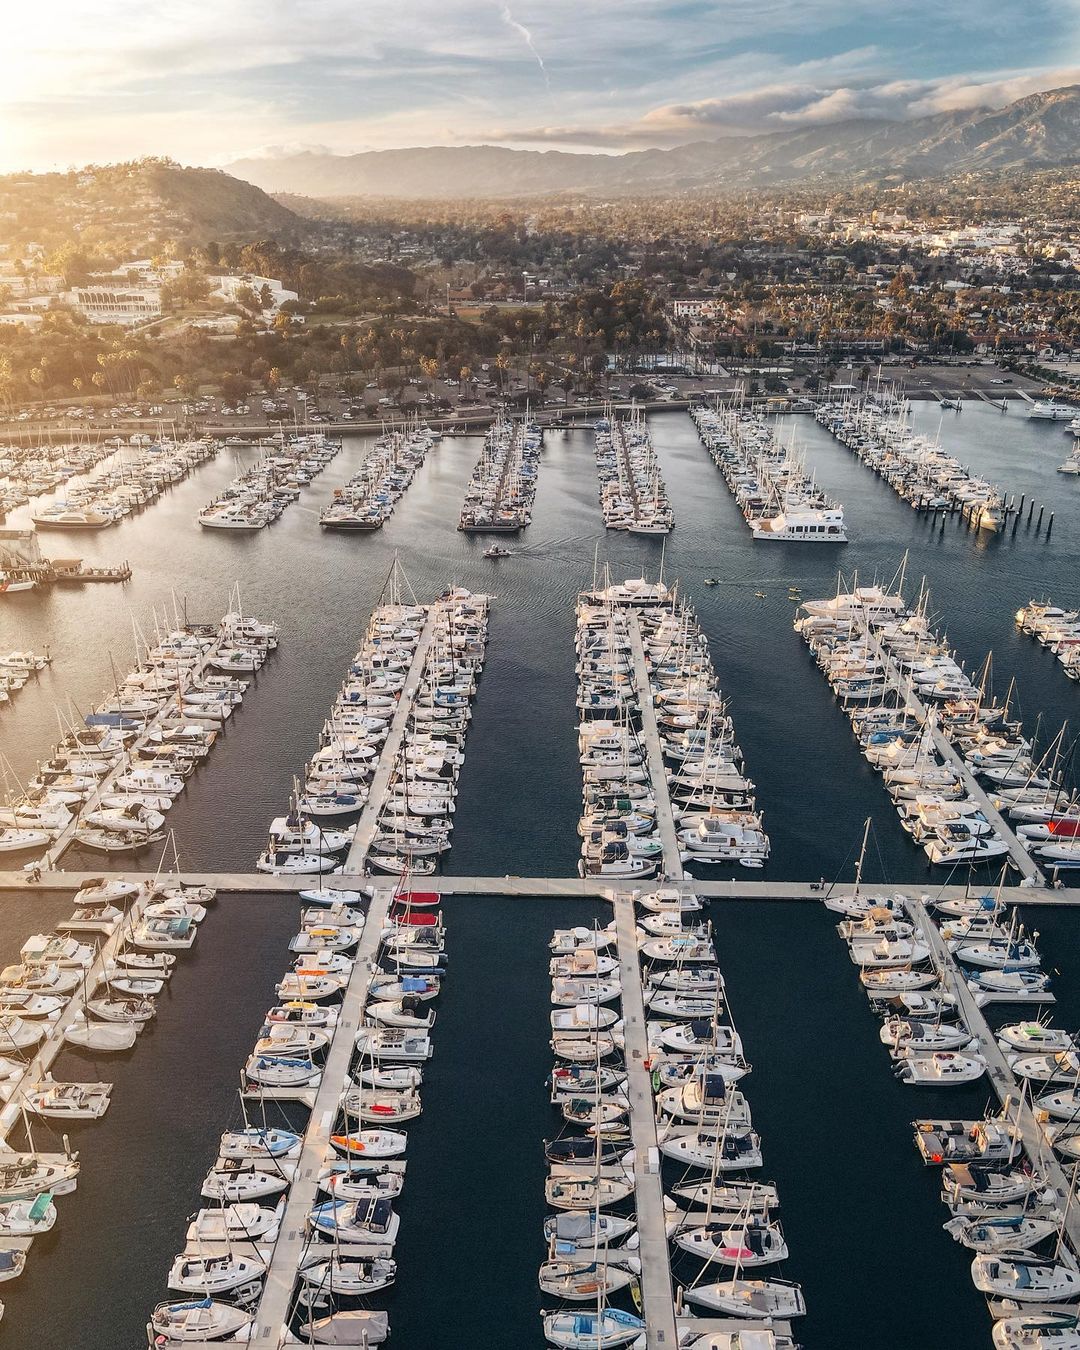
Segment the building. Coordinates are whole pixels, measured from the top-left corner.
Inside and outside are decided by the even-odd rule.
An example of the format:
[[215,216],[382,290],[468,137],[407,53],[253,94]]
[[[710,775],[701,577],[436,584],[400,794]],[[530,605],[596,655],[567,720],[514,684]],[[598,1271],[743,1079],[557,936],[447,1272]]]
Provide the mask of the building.
[[66,294],[71,306],[93,323],[131,325],[148,322],[162,316],[161,290],[157,287],[94,285],[73,289]]
[[251,274],[211,276],[210,281],[213,288],[212,294],[231,302],[235,302],[240,291],[246,289],[253,291],[260,296],[265,286],[271,297],[271,303],[267,308],[278,311],[285,302],[298,300],[298,293],[284,288],[280,280]]

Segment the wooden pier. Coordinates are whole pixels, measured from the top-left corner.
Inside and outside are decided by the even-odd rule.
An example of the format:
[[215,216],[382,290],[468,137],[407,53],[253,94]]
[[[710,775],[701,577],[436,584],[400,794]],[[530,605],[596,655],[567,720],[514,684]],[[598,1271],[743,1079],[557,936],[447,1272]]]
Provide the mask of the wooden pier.
[[633,893],[619,892],[613,896],[624,1024],[624,1051],[634,1153],[635,1200],[639,1241],[643,1312],[647,1325],[647,1347],[651,1350],[678,1345],[654,1101],[649,1065],[649,1054]]
[[664,873],[667,878],[677,879],[683,876],[682,861],[678,844],[653,698],[646,662],[639,617],[628,609],[627,622],[634,669],[634,680],[639,700],[643,737],[647,755],[649,774],[655,798],[658,828],[663,849]]

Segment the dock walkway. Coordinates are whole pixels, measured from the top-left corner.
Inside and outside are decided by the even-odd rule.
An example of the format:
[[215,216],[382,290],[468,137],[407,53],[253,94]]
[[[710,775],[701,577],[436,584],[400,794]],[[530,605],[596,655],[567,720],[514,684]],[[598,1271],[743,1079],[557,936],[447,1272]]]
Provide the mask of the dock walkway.
[[634,1152],[635,1198],[639,1239],[640,1275],[648,1350],[678,1345],[662,1183],[657,1143],[656,1120],[650,1072],[646,1066],[649,1056],[633,894],[622,891],[613,896],[624,1022],[624,1050]]
[[984,815],[1008,847],[1011,862],[1030,885],[1045,886],[1044,874],[1023,845],[1014,831],[992,804],[987,794],[961,756],[939,728],[935,717],[915,693],[911,682],[906,679],[867,623],[864,630],[868,644],[882,663],[888,675],[889,682],[904,700],[904,706],[913,713],[923,726],[929,724],[935,749],[940,756],[960,777],[968,794],[978,803]]
[[379,817],[385,805],[391,777],[396,767],[407,725],[439,617],[439,607],[437,601],[430,606],[390,727],[370,789],[368,799],[357,825],[344,869],[348,874],[363,875],[365,868],[367,855],[374,837]]
[[657,820],[663,851],[663,866],[665,876],[670,879],[681,879],[683,870],[674,822],[667,777],[646,661],[639,619],[635,613],[628,612],[627,621],[634,671],[634,679],[639,699],[643,737],[647,754],[649,774],[656,803]]
[[987,1064],[987,1072],[996,1094],[1011,1120],[1015,1121],[1021,1133],[1025,1150],[1034,1166],[1056,1193],[1057,1201],[1065,1215],[1065,1228],[1074,1251],[1080,1252],[1080,1208],[1068,1204],[1071,1188],[1066,1174],[1044,1134],[982,1010],[934,921],[921,900],[907,899],[906,906],[913,921],[924,934],[944,989],[955,997],[964,1023],[979,1043],[979,1053]]
[[322,1077],[303,1142],[303,1146],[268,1269],[256,1319],[251,1331],[250,1342],[274,1350],[284,1342],[291,1300],[307,1238],[307,1218],[316,1200],[319,1170],[325,1162],[338,1105],[348,1073],[356,1036],[366,1004],[371,975],[394,888],[389,885],[378,887],[370,905],[354,965],[325,1062]]
[[[117,779],[129,771],[135,762],[134,755],[146,745],[152,733],[164,726],[177,715],[177,709],[171,698],[123,752],[118,762],[101,780],[90,796],[52,843],[41,859],[42,870],[55,868],[63,854],[72,843],[82,818],[97,808],[103,796],[112,791]],[[189,670],[177,669],[178,691],[180,695],[205,674],[208,665],[220,651],[225,641],[220,632],[209,648]],[[182,721],[210,727],[216,731],[222,730],[218,723],[209,723],[193,715],[182,714]]]
[[[424,889],[446,896],[491,895],[521,898],[560,898],[569,900],[612,899],[612,881],[596,877],[539,877],[505,874],[501,876],[435,875],[423,878]],[[685,888],[706,899],[781,903],[794,901],[820,903],[825,896],[839,897],[857,894],[851,883],[822,886],[818,881],[754,881],[737,877],[726,880],[693,880],[684,882]],[[272,898],[320,888],[317,875],[275,875],[241,872],[185,872],[163,874],[171,883],[216,888],[219,898],[254,896]],[[153,881],[159,874],[134,870],[47,871],[36,884],[30,885],[25,871],[0,871],[0,899],[24,897],[28,892],[46,898],[73,894],[79,887],[103,876],[137,881]],[[1017,885],[993,890],[1002,904],[1060,908],[1080,907],[1080,889]],[[939,899],[962,898],[986,889],[975,885],[928,885],[925,877],[907,881],[900,879],[874,889],[883,894],[912,891]],[[371,885],[372,877],[348,872],[323,878],[323,888],[360,889]]]
[[[5,1140],[22,1117],[24,1093],[32,1085],[40,1082],[49,1071],[65,1046],[65,1034],[84,1012],[84,1000],[77,992],[69,998],[56,1021],[49,1024],[48,1032],[32,1057],[13,1081],[5,1085],[6,1103],[0,1111],[0,1139]],[[103,983],[106,964],[113,960],[140,920],[150,892],[144,889],[101,946],[95,959],[85,973],[82,989],[89,998],[98,984]],[[82,940],[82,934],[75,937]]]

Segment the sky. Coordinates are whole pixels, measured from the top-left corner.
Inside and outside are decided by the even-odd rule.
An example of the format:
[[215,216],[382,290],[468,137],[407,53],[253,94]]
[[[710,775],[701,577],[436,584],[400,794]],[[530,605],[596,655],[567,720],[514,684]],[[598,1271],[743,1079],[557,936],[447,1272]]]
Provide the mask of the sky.
[[1038,90],[1080,82],[1080,0],[675,0],[248,0],[9,0],[0,16],[0,171],[61,168],[160,153],[190,164],[222,165],[240,157],[313,149],[341,153],[415,145],[484,143],[611,152],[861,117],[917,117],[940,111],[1000,105]]

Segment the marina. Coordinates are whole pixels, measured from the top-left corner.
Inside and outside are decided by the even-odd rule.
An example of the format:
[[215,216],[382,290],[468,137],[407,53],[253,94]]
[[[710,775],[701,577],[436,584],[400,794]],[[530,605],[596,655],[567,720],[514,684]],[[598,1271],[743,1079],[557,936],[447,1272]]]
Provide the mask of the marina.
[[325,468],[340,451],[341,443],[319,432],[287,438],[282,433],[277,442],[264,445],[265,457],[253,466],[240,472],[228,487],[204,506],[197,514],[198,525],[208,529],[236,531],[260,530],[280,518],[290,503],[299,500],[303,491]]
[[612,410],[595,424],[595,449],[601,508],[606,528],[640,536],[665,536],[674,528],[674,515],[645,420],[639,411],[632,411],[628,417],[618,417]]
[[156,501],[170,486],[181,481],[196,467],[219,453],[222,442],[209,438],[179,442],[164,437],[155,441],[144,435],[136,438],[137,446],[119,448],[89,474],[71,479],[55,494],[51,502],[31,508],[30,519],[39,531],[78,531],[104,529]]
[[910,423],[910,406],[903,400],[886,391],[856,400],[822,403],[815,412],[816,420],[892,486],[895,491],[917,511],[935,513],[958,511],[973,529],[994,532],[1004,528],[1011,509],[1000,490],[984,478],[972,474],[934,438],[916,434]]
[[[464,972],[458,967],[463,960],[470,971],[469,980],[484,969],[482,933],[489,931],[500,904],[507,912],[505,921],[540,936],[556,924],[560,927],[579,923],[590,906],[599,912],[599,922],[605,925],[615,912],[608,897],[627,882],[571,877],[573,859],[565,848],[557,849],[538,841],[544,841],[540,816],[526,815],[528,824],[517,843],[517,833],[513,829],[499,833],[503,820],[520,819],[522,803],[529,803],[531,792],[541,790],[547,795],[565,836],[568,836],[576,849],[573,821],[579,813],[580,778],[573,774],[572,766],[564,779],[562,768],[556,772],[550,761],[536,760],[534,748],[548,740],[566,741],[563,759],[557,762],[573,766],[575,758],[574,736],[568,729],[551,736],[551,723],[540,720],[534,727],[531,720],[511,740],[515,760],[528,748],[530,770],[540,776],[535,788],[529,781],[532,774],[514,774],[511,781],[503,777],[508,762],[501,757],[502,747],[491,741],[495,709],[513,686],[515,699],[533,697],[528,673],[522,673],[521,661],[524,654],[534,652],[546,658],[556,632],[567,656],[559,659],[563,674],[559,723],[566,728],[566,708],[573,705],[573,648],[575,597],[580,588],[583,569],[587,574],[593,543],[576,546],[576,574],[558,589],[558,611],[552,606],[552,614],[556,617],[549,621],[546,617],[534,637],[513,625],[514,608],[523,604],[523,595],[537,583],[535,578],[525,582],[523,562],[510,558],[501,569],[498,602],[492,605],[490,622],[494,641],[484,680],[478,691],[471,725],[469,765],[459,781],[453,855],[458,876],[437,873],[416,883],[448,899],[443,902],[455,908],[450,920],[454,931],[455,992]],[[694,617],[716,654],[716,671],[724,682],[726,696],[730,696],[737,711],[740,739],[755,767],[755,778],[760,780],[756,792],[769,811],[783,810],[785,828],[775,828],[767,876],[772,877],[775,864],[775,883],[751,874],[730,879],[683,882],[687,889],[704,901],[714,900],[709,915],[715,925],[734,926],[754,944],[753,933],[771,930],[778,937],[782,926],[786,941],[807,942],[811,930],[816,933],[822,924],[819,906],[823,892],[805,878],[826,870],[826,852],[807,845],[801,815],[794,797],[784,796],[777,773],[775,754],[766,749],[770,732],[767,718],[768,682],[759,668],[741,674],[738,639],[717,646],[727,631],[725,623],[718,623],[717,615],[721,606],[726,615],[735,612],[728,607],[737,597],[721,588],[698,592],[701,574],[722,572],[725,564],[704,551],[699,561],[673,560],[669,554],[668,566],[673,577],[680,577],[679,595],[681,597],[689,577],[695,592]],[[292,777],[309,756],[327,705],[332,703],[341,679],[341,640],[328,651],[324,670],[319,653],[309,640],[308,649],[312,653],[318,674],[316,682],[323,700],[306,722],[306,744],[301,744],[299,729],[291,734],[288,755],[278,768],[270,760],[275,779],[250,802],[244,792],[236,794],[236,817],[230,822],[230,837],[235,836],[236,844],[231,852],[214,843],[214,824],[208,817],[200,826],[199,837],[195,839],[190,828],[185,829],[183,816],[190,815],[189,793],[185,793],[173,809],[181,813],[177,827],[185,860],[185,870],[177,874],[177,880],[194,881],[197,877],[214,877],[224,883],[220,892],[214,926],[248,925],[245,915],[258,914],[257,925],[268,925],[267,941],[276,940],[280,944],[296,934],[295,911],[288,898],[303,888],[318,888],[318,878],[307,876],[271,876],[249,870],[260,843],[266,839],[266,823],[275,810],[281,811]],[[770,1174],[775,1166],[783,1175],[767,1177],[777,1182],[784,1201],[784,1237],[792,1244],[791,1266],[806,1289],[807,1315],[789,1328],[775,1327],[776,1337],[791,1334],[793,1338],[808,1345],[826,1343],[859,1344],[863,1330],[852,1325],[845,1330],[842,1319],[838,1324],[836,1302],[830,1302],[828,1281],[817,1257],[808,1250],[807,1206],[818,1182],[802,1175],[794,1160],[804,1158],[802,1146],[797,1146],[775,1104],[775,1094],[783,1089],[779,1079],[771,1084],[764,1079],[757,1092],[764,1095],[764,1107],[755,1102],[754,1130],[763,1130],[758,1121],[759,1110],[765,1110],[764,1127],[768,1129]],[[440,1035],[437,1058],[432,1061],[433,1086],[429,1089],[425,1075],[425,1094],[432,1092],[431,1100],[425,1095],[422,1129],[410,1130],[410,1194],[420,1173],[413,1170],[431,1155],[425,1151],[430,1148],[438,1149],[444,1125],[453,1139],[469,1137],[479,1118],[475,1113],[478,1103],[450,1104],[455,1092],[445,1080],[440,1088],[436,1072],[445,1054],[467,1053],[466,1043],[460,1040],[464,1029],[462,1021],[449,1020],[444,1025],[441,1013],[436,1031]],[[284,633],[269,676],[261,680],[251,693],[251,708],[258,711],[257,719],[247,712],[243,738],[231,738],[222,764],[191,790],[197,794],[190,798],[196,806],[200,795],[218,783],[219,772],[223,776],[217,791],[224,791],[234,781],[230,761],[239,754],[244,762],[251,762],[250,757],[266,753],[261,747],[266,744],[257,722],[266,722],[266,732],[272,735],[272,713],[280,685],[295,681],[298,675],[310,683],[310,676],[298,674],[296,642],[305,640]],[[587,522],[590,510],[587,492],[564,495],[572,485],[588,487],[582,469],[587,469],[589,446],[584,437],[548,445],[543,483],[537,496],[535,530],[542,539],[559,537],[559,527],[550,523],[550,513],[567,511],[567,502],[576,503],[570,510],[580,510],[579,519]],[[408,1291],[417,1289],[417,1260],[422,1263],[426,1252],[429,1259],[434,1255],[432,1243],[438,1243],[440,1226],[433,1224],[434,1232],[417,1234],[415,1213],[411,1225],[403,1208],[401,1236],[393,1258],[399,1265],[395,1288],[397,1291],[388,1301],[394,1337],[422,1336],[426,1317],[424,1298],[407,1298]],[[676,499],[686,507],[680,510],[680,538],[684,527],[688,532],[700,527],[697,521],[709,528],[717,513],[727,509],[735,522],[737,519],[730,499],[724,499],[723,490],[710,500],[705,499],[703,482],[695,491],[703,495],[700,503],[687,492],[690,483],[699,481],[681,467],[690,465],[700,452],[688,439],[668,439],[663,420],[652,431],[659,438],[666,476],[682,495]],[[535,1292],[537,1267],[544,1254],[538,1241],[539,1220],[502,1219],[508,1245],[493,1268],[511,1274],[511,1267],[520,1268],[521,1286],[510,1285],[510,1289],[524,1288],[525,1283],[532,1283],[533,1299],[526,1298],[522,1307],[522,1329],[519,1336],[526,1343],[538,1343],[539,1325]],[[747,962],[751,961],[751,953],[729,935],[721,949],[725,976],[740,987],[738,1005],[743,1009],[739,1031],[750,1039],[758,1039],[756,1058],[762,1061],[760,1070],[776,1054],[780,1064],[789,1064],[791,1053],[801,1046],[804,1058],[809,1046],[802,1032],[793,1037],[792,1047],[760,1038],[759,1010],[747,981],[750,978]],[[450,451],[448,446],[421,469],[407,499],[400,503],[391,529],[400,531],[413,515],[421,523],[424,538],[434,538],[434,520],[424,514],[424,484],[439,482],[441,491],[447,487],[446,476],[462,485],[475,452],[471,453],[467,442],[452,447],[456,459],[442,459]],[[787,594],[788,577],[780,588],[767,582],[752,584],[739,597],[739,604],[747,607],[747,619],[754,624],[774,624],[778,633],[782,624],[786,627],[784,649],[790,654],[798,651],[797,645],[792,649],[791,621],[793,608]],[[39,887],[29,885],[13,873],[5,873],[4,881],[16,888],[5,894],[0,913],[14,913],[14,907],[35,893],[39,904],[48,904],[53,894],[62,902],[65,887],[74,887],[83,875],[91,875],[82,862],[71,862],[66,856],[65,863],[72,871],[63,874],[45,871]],[[138,1322],[129,1321],[128,1343],[144,1343],[145,1334],[135,1334],[139,1326],[147,1319],[149,1301],[145,1293],[153,1286],[160,1289],[172,1252],[181,1249],[185,1230],[175,1224],[163,1235],[164,1249],[159,1242],[145,1262],[157,1261],[156,1269],[148,1270],[148,1281],[142,1285],[143,1298]],[[263,1011],[275,995],[257,970],[245,975],[241,985],[259,986],[262,1003],[248,1002],[245,1016],[246,1045],[237,1043],[234,1036],[221,1053],[232,1055],[232,1068],[223,1068],[219,1074],[222,1089],[231,1075],[235,1085],[235,1065],[243,1062]],[[1046,916],[1051,928],[1056,906],[1069,905],[1073,891],[1010,886],[1003,892],[1003,904],[1025,907],[1034,901],[1041,908],[1031,911]],[[685,1334],[733,1334],[732,1319],[699,1305],[696,1308],[688,1299],[674,1315],[681,1318],[680,1329]],[[465,573],[461,563],[448,563],[441,559],[429,569],[423,567],[414,575],[415,567],[405,566],[414,587],[420,595],[436,593],[447,577],[465,576],[478,587],[482,573]],[[881,822],[884,850],[896,876],[911,875],[910,858],[901,845],[910,848],[891,811]],[[860,1072],[866,1081],[864,1090],[874,1094],[895,1088],[886,1064],[864,1064]],[[372,881],[353,870],[353,864],[346,857],[342,870],[321,884],[351,890],[369,886]],[[929,1222],[917,1229],[934,1248],[935,1259],[939,1248],[949,1270],[955,1244],[934,1229],[941,1224]],[[222,1120],[229,1113],[219,1090],[215,1097],[217,1118],[209,1122],[210,1133],[204,1132],[200,1166],[205,1173],[215,1128],[219,1135]],[[832,567],[827,563],[809,579],[798,570],[788,575],[800,579],[808,595],[827,594]],[[246,1109],[257,1112],[287,1110],[290,1112],[307,1111],[302,1102],[275,1101],[273,1098],[248,1098]],[[518,1023],[532,1017],[543,1023],[546,990],[539,990],[539,1001],[514,1012],[510,1020],[515,1039],[519,1034]],[[503,785],[499,795],[515,797],[503,806],[490,794],[478,815],[476,792],[486,779]],[[809,765],[795,762],[802,751],[790,747],[784,758],[784,774],[803,779],[813,772]],[[828,709],[827,689],[819,696],[817,678],[801,684],[799,696],[813,706]],[[244,576],[245,606],[252,605],[266,613],[272,607],[249,576]],[[839,984],[855,985],[845,956],[846,970],[834,968],[822,957],[821,981],[836,979]],[[7,1318],[14,1319],[17,1327],[20,1311],[15,1304],[33,1297],[31,1284],[14,1289],[8,1301]],[[978,1307],[969,1342],[961,1337],[949,1343],[986,1344],[990,1340],[985,1319],[980,1319]],[[921,1105],[915,1108],[899,1106],[896,1119],[903,1123],[906,1133],[899,1146],[910,1151],[910,1130],[906,1123],[915,1112],[933,1113]],[[635,554],[628,550],[626,560],[618,558],[613,569],[616,578],[637,575],[643,569],[644,559],[638,559],[636,571],[629,565]],[[386,568],[361,584],[368,587],[365,599],[373,605],[378,601],[378,588],[384,584]],[[708,1263],[701,1287],[730,1277],[730,1269]],[[675,1260],[685,1279],[692,1283],[702,1263],[685,1267],[677,1263],[693,1258],[679,1246],[674,1249],[680,1255]],[[641,637],[642,658],[647,657],[649,629],[644,617],[628,625],[628,635],[635,629]],[[436,1192],[441,1214],[452,1213],[448,1192],[443,1191],[455,1183],[443,1178]],[[112,1130],[113,1112],[123,1108],[124,1096],[117,1090],[115,1105],[93,1129]],[[447,1301],[452,1297],[449,1293],[437,1295],[438,1305],[453,1317],[462,1317],[464,1309]],[[554,567],[546,569],[543,560],[532,565],[543,577],[553,576],[558,567],[566,568],[565,558],[553,560]],[[512,1147],[525,1152],[533,1147],[522,1133],[509,1136]],[[687,651],[692,650],[697,661],[700,655],[692,627],[685,628]],[[775,610],[771,594],[768,601],[747,600],[755,588],[775,592]],[[969,887],[953,884],[942,894],[962,899]],[[481,1290],[469,1278],[460,1297],[475,1298]],[[835,1183],[836,1171],[832,1164],[825,1166],[822,1186]],[[281,529],[310,530],[310,523],[299,520],[293,526],[283,519]],[[1068,547],[1069,533],[1059,529],[1056,541],[1060,547]],[[451,540],[454,535],[452,520],[447,523],[444,511],[441,526]],[[245,824],[254,810],[262,811],[257,828]],[[644,1281],[648,1278],[649,1264],[642,1260],[643,1298],[648,1301]],[[85,1163],[83,1185],[90,1185],[94,1169]],[[190,1201],[178,1207],[173,1199],[168,1206],[185,1214],[190,1212]],[[404,688],[415,687],[415,680],[408,670],[404,671]],[[1006,612],[1006,632],[1011,628],[1015,604]],[[800,844],[797,857],[788,832],[794,831]],[[135,1056],[134,1063],[151,1066],[151,1057]],[[44,1246],[31,1262],[50,1259]],[[25,644],[43,645],[31,630]],[[654,1225],[643,1224],[639,1213],[638,1226],[643,1236]],[[762,697],[755,696],[754,681],[763,681]],[[50,672],[44,672],[50,678],[63,658],[63,648]],[[1038,651],[1024,639],[1024,646],[1016,649],[1021,653],[1029,647],[1034,657]],[[342,596],[352,579],[342,572]],[[113,1071],[91,1073],[86,1077],[113,1077]],[[742,531],[743,545],[749,551],[751,542],[748,532]],[[965,646],[969,640],[962,624],[960,629],[960,643]],[[186,1182],[191,1188],[189,1195],[199,1188],[197,1177]],[[670,645],[678,652],[684,642],[680,635]],[[827,799],[831,786],[823,774],[822,787]],[[32,682],[25,692],[34,699],[37,682]],[[505,782],[514,781],[514,794],[506,794]],[[530,702],[530,707],[542,710],[546,707],[543,701]],[[885,549],[891,544],[883,539],[881,549],[886,560],[889,556]],[[210,949],[200,943],[200,962]],[[520,1240],[514,1235],[520,1221],[524,1237]],[[851,831],[845,832],[842,849],[849,845]],[[387,547],[400,548],[400,540],[391,539]],[[338,827],[328,818],[324,823],[329,831]],[[1037,593],[1024,579],[1020,580],[1030,594]],[[925,1198],[931,1208],[937,1204],[936,1196]],[[921,1203],[915,1195],[911,1202],[922,1213]],[[122,865],[125,877],[131,864],[126,858]],[[1068,984],[1068,971],[1055,984]],[[534,1188],[537,1201],[541,1198],[542,1185]],[[813,816],[817,818],[823,806],[815,804]],[[163,1028],[155,1030],[159,1041],[154,1044],[156,1053]],[[644,574],[655,573],[655,559]],[[853,997],[862,997],[854,986],[849,990]],[[1029,683],[1026,666],[1021,687]],[[656,1315],[661,1329],[664,1329],[663,1314]],[[729,675],[735,675],[735,691],[730,686]],[[537,1061],[530,1061],[532,1074],[537,1070]],[[249,998],[239,987],[236,997]],[[289,1262],[280,1265],[283,1272],[289,1272]],[[1068,1013],[1062,1012],[1063,1024],[1068,1025]],[[1069,687],[1057,677],[1067,696]],[[693,1318],[690,1313],[705,1313],[705,1317]],[[33,1279],[33,1272],[29,1269],[24,1279]],[[27,705],[32,721],[34,704]],[[704,505],[709,507],[708,521],[705,520]],[[510,633],[515,637],[508,643],[504,635]],[[882,1055],[875,1036],[876,1055]],[[783,1007],[785,995],[776,994]],[[629,1004],[624,1002],[624,1016],[628,1014]],[[508,1044],[519,1046],[519,1040],[513,1039]],[[663,1307],[653,1298],[653,1308]],[[968,1279],[968,1295],[974,1292]],[[679,873],[686,867],[681,858]],[[535,961],[535,948],[528,958]],[[316,1108],[311,1119],[320,1117]],[[513,961],[505,968],[515,970]],[[835,728],[828,733],[835,740]],[[528,1213],[535,1213],[535,1201]],[[932,891],[938,892],[935,878]],[[645,718],[642,718],[642,732],[645,730]],[[643,1129],[648,1116],[642,1116]],[[261,958],[265,970],[267,957]],[[532,1136],[540,1138],[540,1129]],[[332,547],[332,540],[327,540],[327,547]],[[910,1187],[910,1178],[903,1185]]]
[[517,533],[530,524],[544,433],[535,422],[499,419],[492,424],[484,439],[483,447],[466,489],[457,529],[467,533]]
[[837,543],[847,542],[843,508],[819,490],[790,445],[787,449],[779,445],[767,418],[747,407],[718,405],[714,408],[697,406],[689,413],[709,454],[724,477],[756,540]]
[[913,612],[903,601],[902,586],[894,592],[874,586],[844,592],[838,587],[835,598],[801,603],[806,614],[795,623],[848,712],[868,761],[882,774],[905,827],[935,865],[976,865],[1007,855],[1028,884],[1043,884],[1039,863],[1053,867],[1070,866],[1074,851],[1070,840],[1016,832],[1003,818],[1004,813],[1052,827],[1072,814],[1071,801],[1046,753],[1036,764],[1033,747],[1005,708],[987,697],[985,686],[975,686],[925,623],[925,595]]
[[[72,842],[103,853],[134,853],[164,840],[165,815],[199,760],[209,752],[222,725],[242,699],[246,678],[260,667],[276,643],[276,628],[244,615],[239,608],[226,614],[218,626],[178,624],[172,631],[158,629],[154,643],[143,640],[135,669],[78,724],[73,720],[52,755],[25,784],[12,779],[10,765],[2,766],[7,799],[0,811],[0,841],[3,851],[31,857],[24,866],[55,868]],[[19,669],[47,664],[24,652],[13,654]]]
[[361,468],[342,488],[336,489],[332,501],[320,511],[319,522],[321,527],[328,530],[364,531],[380,529],[392,515],[395,504],[407,489],[436,440],[424,425],[412,429],[394,429],[376,442]]

